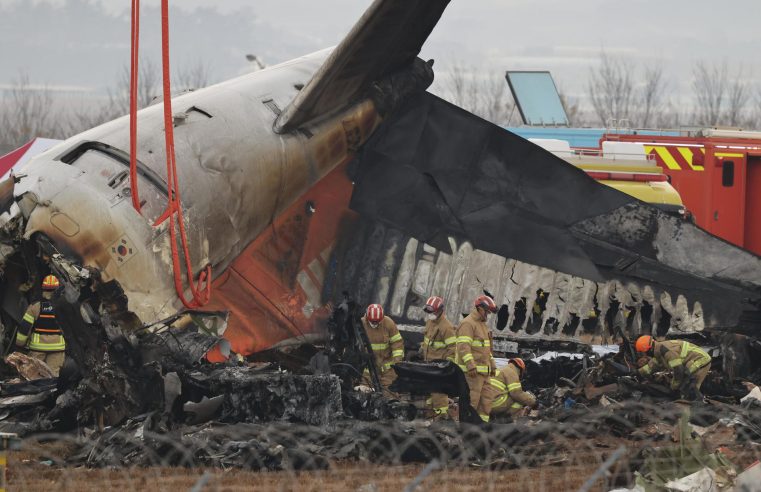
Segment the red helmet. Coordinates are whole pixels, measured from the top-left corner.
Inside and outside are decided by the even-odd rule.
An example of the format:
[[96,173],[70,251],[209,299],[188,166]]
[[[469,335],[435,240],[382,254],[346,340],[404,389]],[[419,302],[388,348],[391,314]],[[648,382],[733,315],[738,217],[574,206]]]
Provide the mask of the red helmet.
[[474,305],[476,307],[481,307],[492,313],[497,312],[497,308],[496,304],[492,298],[486,295],[481,295],[476,298]]
[[525,363],[522,358],[514,358],[509,360],[509,363],[511,363],[515,365],[515,366],[519,368],[521,374],[525,373],[526,367]]
[[430,313],[437,313],[444,309],[444,301],[441,297],[433,296],[428,298],[424,307],[424,311]]
[[366,313],[366,320],[373,323],[377,323],[383,320],[384,316],[384,312],[382,306],[379,304],[372,304],[368,306]]
[[637,340],[635,344],[635,348],[637,352],[645,353],[649,351],[653,346],[654,342],[652,337],[646,335],[644,336],[640,336]]
[[50,291],[50,290],[54,290],[58,289],[60,285],[59,281],[57,277],[53,275],[47,275],[43,280],[42,285],[42,289]]

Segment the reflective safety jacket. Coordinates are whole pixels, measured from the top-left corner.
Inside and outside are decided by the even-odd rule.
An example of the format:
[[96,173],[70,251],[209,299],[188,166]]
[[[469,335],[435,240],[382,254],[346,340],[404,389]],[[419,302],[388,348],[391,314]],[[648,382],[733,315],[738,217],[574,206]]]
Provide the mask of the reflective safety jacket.
[[511,364],[497,371],[495,376],[490,379],[490,385],[495,389],[497,394],[492,403],[492,409],[499,408],[508,405],[511,410],[516,410],[525,406],[532,407],[536,405],[536,399],[532,394],[523,390],[520,380],[519,369]]
[[703,350],[699,347],[689,342],[680,340],[669,340],[661,342],[654,341],[654,355],[647,364],[639,369],[639,373],[646,376],[651,374],[655,369],[662,368],[668,370],[673,374],[674,378],[673,382],[677,382],[687,375],[691,375],[711,362],[711,357]]
[[404,346],[402,338],[396,325],[393,320],[385,316],[376,328],[372,327],[364,316],[361,321],[370,343],[376,360],[376,364],[379,371],[384,372],[390,369],[392,364],[403,361],[404,355]]
[[51,303],[43,301],[30,305],[25,314],[16,336],[16,345],[19,347],[25,347],[31,350],[41,352],[57,352],[65,350],[65,342],[62,331],[57,321],[54,309]]
[[478,311],[474,308],[469,315],[462,321],[457,329],[457,337],[456,362],[464,372],[471,370],[475,368],[479,374],[492,374],[496,368],[496,365],[492,355],[491,340],[492,339],[491,332],[485,322],[481,320]]
[[437,320],[426,320],[424,338],[419,349],[425,361],[440,360],[455,360],[455,346],[457,340],[454,327],[443,313]]

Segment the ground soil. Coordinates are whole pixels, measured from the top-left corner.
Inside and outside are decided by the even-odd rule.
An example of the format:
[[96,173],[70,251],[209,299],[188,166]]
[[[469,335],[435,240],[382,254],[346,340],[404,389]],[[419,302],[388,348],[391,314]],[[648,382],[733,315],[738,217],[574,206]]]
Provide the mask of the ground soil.
[[[340,465],[329,471],[290,473],[286,472],[254,472],[241,470],[158,468],[103,470],[80,468],[57,469],[40,465],[20,465],[11,463],[8,490],[21,490],[30,492],[73,491],[91,492],[109,490],[169,491],[181,490],[189,491],[205,476],[205,484],[199,491],[327,491],[397,492],[403,490],[423,470],[423,465],[385,466],[363,465]],[[595,470],[597,466],[575,466],[571,467],[547,467],[538,469],[497,471],[478,469],[451,469],[434,472],[423,480],[420,490],[450,491],[476,491],[481,492],[512,489],[546,491],[577,490]],[[604,490],[601,483],[594,490]]]
[[[97,469],[64,465],[58,461],[70,454],[71,445],[59,442],[42,444],[34,449],[9,453],[7,474],[8,490],[36,492],[66,491],[99,492],[107,490],[173,491],[177,490],[230,491],[346,491],[379,492],[404,490],[423,470],[424,464],[384,466],[360,462],[334,462],[328,470],[301,472],[259,472],[238,469],[157,467]],[[488,491],[515,490],[556,492],[579,489],[617,447],[625,445],[631,458],[644,443],[604,436],[596,439],[568,443],[573,452],[564,452],[544,461],[545,465],[518,469],[490,469],[473,466],[442,469],[434,471],[424,478],[418,491]],[[624,485],[632,479],[628,458],[624,458],[609,470],[608,480],[615,476],[615,482],[599,479],[590,490],[609,490],[614,485]],[[759,450],[743,444],[720,447],[740,471],[759,458]],[[192,489],[202,481],[201,488]]]

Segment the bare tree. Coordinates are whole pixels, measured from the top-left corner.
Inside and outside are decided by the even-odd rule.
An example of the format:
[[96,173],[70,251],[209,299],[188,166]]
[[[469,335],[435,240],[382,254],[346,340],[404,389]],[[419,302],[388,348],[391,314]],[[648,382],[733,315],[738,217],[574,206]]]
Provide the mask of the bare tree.
[[754,108],[752,112],[750,124],[749,125],[752,129],[761,131],[761,87],[758,87],[756,91],[754,103]]
[[[140,60],[138,68],[138,110],[150,105],[157,97],[161,95],[161,74],[159,69],[155,63],[151,59]],[[114,89],[109,91],[109,111],[112,117],[122,116],[129,113],[130,95],[130,67],[124,66],[118,77],[116,85]]]
[[507,83],[504,77],[498,73],[490,73],[488,77],[481,82],[478,92],[479,98],[479,106],[474,113],[483,118],[496,124],[507,125],[510,114],[513,106],[507,94]]
[[679,105],[675,105],[670,102],[666,102],[662,107],[663,109],[659,112],[657,125],[662,128],[679,128],[683,125],[687,124],[691,121],[681,110]]
[[695,111],[695,122],[699,125],[711,126],[720,124],[723,110],[723,106],[727,88],[727,66],[725,61],[720,65],[709,66],[704,62],[701,61],[696,64],[693,70],[693,80],[692,84],[696,106]]
[[88,104],[82,103],[74,105],[62,115],[62,124],[65,131],[66,137],[72,136],[95,127],[112,120],[123,115],[117,111],[110,101],[100,102],[95,99]]
[[442,96],[443,98],[472,113],[496,124],[508,124],[508,120],[513,108],[513,105],[508,94],[506,81],[501,73],[493,73],[456,63],[448,73]]
[[12,85],[5,93],[3,99],[3,106],[0,116],[0,146],[4,152],[18,147],[36,137],[59,138],[63,136],[51,91],[46,85],[36,86],[31,83],[28,74],[21,72],[13,81]]
[[727,108],[724,121],[727,125],[734,126],[744,126],[749,123],[746,113],[748,113],[748,107],[751,102],[752,96],[751,88],[748,83],[744,78],[744,68],[739,66],[736,76],[729,82],[727,98]]
[[598,68],[591,71],[588,87],[590,99],[595,113],[602,124],[606,125],[610,119],[622,120],[626,119],[631,120],[635,97],[633,79],[633,66],[624,60],[612,58],[603,51],[600,55],[600,64]]
[[210,72],[209,66],[202,59],[197,59],[194,63],[181,66],[176,72],[173,87],[180,91],[194,90],[206,87],[209,84]]
[[698,62],[693,71],[693,87],[695,103],[695,122],[700,125],[711,126],[715,125],[744,126],[751,124],[753,117],[749,108],[753,98],[752,88],[745,75],[745,68],[740,66],[734,74],[730,74],[726,60],[720,64],[710,65],[704,62]]
[[657,125],[659,117],[662,112],[662,101],[665,89],[663,74],[663,70],[661,64],[644,68],[644,83],[639,98],[640,114],[638,118],[637,125],[645,128]]
[[456,105],[471,112],[475,111],[478,105],[478,91],[473,81],[472,68],[468,68],[457,62],[448,73],[445,98]]
[[570,98],[566,93],[559,89],[559,95],[561,103],[568,118],[569,126],[579,126],[584,124],[584,120],[583,113],[578,102]]

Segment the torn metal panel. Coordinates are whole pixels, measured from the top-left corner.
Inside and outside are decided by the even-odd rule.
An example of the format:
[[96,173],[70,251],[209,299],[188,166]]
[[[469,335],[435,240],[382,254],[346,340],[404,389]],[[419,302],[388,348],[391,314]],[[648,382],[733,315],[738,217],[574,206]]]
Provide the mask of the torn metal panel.
[[187,424],[193,425],[209,421],[217,415],[225,400],[225,395],[219,395],[208,399],[205,395],[199,402],[186,402],[183,406],[183,411],[189,416],[186,421]]
[[[367,219],[376,219],[450,254],[450,237],[471,242],[476,248],[585,279],[597,281],[614,280],[651,290],[655,297],[667,292],[673,312],[689,310],[709,328],[727,328],[740,326],[744,312],[755,309],[746,302],[758,297],[761,284],[761,259],[702,231],[692,224],[667,215],[627,195],[597,183],[586,174],[539,147],[426,93],[393,114],[370,140],[353,167],[356,185],[351,207]],[[533,299],[526,296],[527,312]]]
[[220,419],[224,422],[251,422],[281,420],[286,420],[317,425],[327,425],[342,416],[340,380],[334,375],[303,376],[281,373],[261,374],[247,368],[225,368],[212,371],[209,375],[198,373],[188,374],[189,378],[206,387],[211,395],[224,395]]
[[54,373],[47,364],[43,361],[19,352],[14,352],[4,359],[6,362],[15,368],[21,378],[26,381],[51,378],[55,377]]
[[[657,297],[652,286],[620,281],[597,282],[568,275],[475,249],[468,243],[459,243],[450,237],[451,254],[430,247],[392,227],[367,220],[354,227],[346,227],[340,242],[351,246],[335,249],[333,261],[340,265],[363,264],[363,270],[344,269],[335,295],[345,290],[356,294],[359,304],[382,302],[403,329],[414,331],[422,325],[422,307],[429,296],[440,295],[446,299],[446,315],[455,322],[470,311],[473,298],[485,289],[493,294],[498,306],[504,306],[502,314],[491,318],[488,323],[496,340],[519,340],[530,345],[539,339],[562,342],[607,343],[619,329],[629,337],[654,332],[663,336],[699,332],[706,328],[700,300],[690,303],[682,293],[673,298],[666,291]],[[428,279],[425,291],[421,291],[413,285],[422,266]],[[378,276],[368,275],[366,271],[382,273]],[[376,243],[375,247],[362,247],[369,243]],[[543,299],[537,299],[539,290],[543,293]]]

